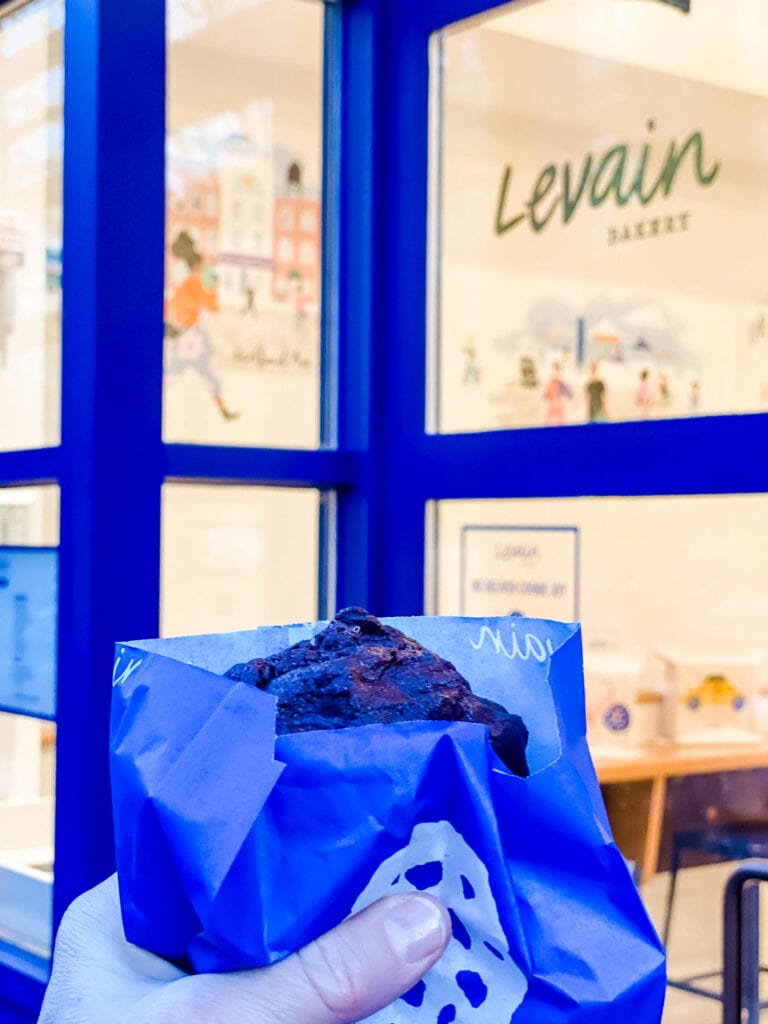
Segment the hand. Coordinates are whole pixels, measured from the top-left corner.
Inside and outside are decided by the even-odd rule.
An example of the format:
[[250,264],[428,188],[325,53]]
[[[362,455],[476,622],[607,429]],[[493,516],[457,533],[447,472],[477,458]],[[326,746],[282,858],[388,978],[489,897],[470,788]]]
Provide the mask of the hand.
[[53,971],[38,1024],[293,1024],[352,1024],[388,1005],[414,985],[439,958],[451,937],[448,913],[436,900],[421,894],[387,896],[286,959],[270,967],[231,973],[189,976],[162,959],[128,943],[123,935],[116,875],[75,900],[63,918],[56,941]]

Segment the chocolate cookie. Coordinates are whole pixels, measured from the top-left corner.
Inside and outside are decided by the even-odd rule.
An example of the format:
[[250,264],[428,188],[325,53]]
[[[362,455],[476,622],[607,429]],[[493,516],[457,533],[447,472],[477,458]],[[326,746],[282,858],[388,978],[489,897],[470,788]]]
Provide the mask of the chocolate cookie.
[[340,611],[327,627],[313,637],[272,656],[233,666],[225,674],[277,696],[277,730],[278,734],[405,721],[464,721],[487,725],[494,750],[514,774],[524,777],[529,774],[525,754],[528,732],[521,718],[492,701],[476,696],[454,666],[393,627],[387,626],[362,608],[352,607]]

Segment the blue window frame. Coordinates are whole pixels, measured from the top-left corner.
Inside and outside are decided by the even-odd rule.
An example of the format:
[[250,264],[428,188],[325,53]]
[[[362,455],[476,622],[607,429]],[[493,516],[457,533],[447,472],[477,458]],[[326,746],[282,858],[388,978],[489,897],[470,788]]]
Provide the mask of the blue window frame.
[[[439,28],[499,5],[475,0],[354,0],[326,4],[324,200],[325,204],[322,446],[317,452],[163,444],[161,440],[165,110],[165,12],[158,0],[66,0],[62,439],[58,448],[0,453],[0,486],[59,483],[61,494],[58,744],[55,920],[75,895],[110,873],[113,863],[106,739],[113,640],[120,637],[157,635],[161,484],[166,480],[316,487],[322,491],[323,553],[329,570],[321,584],[320,609],[360,602],[379,614],[418,614],[424,607],[425,519],[428,503],[442,499],[768,492],[768,415],[436,436],[425,432],[429,38]],[[0,1020],[33,1020],[42,995],[45,965],[33,964],[12,949],[0,948]]]
[[379,89],[373,166],[376,177],[373,233],[374,297],[371,458],[376,467],[372,564],[375,607],[397,614],[415,613],[421,608],[425,554],[425,509],[428,502],[454,498],[488,498],[751,493],[768,490],[768,462],[762,454],[768,439],[768,417],[765,413],[645,423],[625,423],[443,435],[427,434],[424,429],[426,380],[424,355],[426,320],[429,75],[428,54],[430,34],[455,22],[502,5],[475,0],[444,0],[414,4],[366,5],[380,16],[378,40],[372,47],[378,71],[373,90]]

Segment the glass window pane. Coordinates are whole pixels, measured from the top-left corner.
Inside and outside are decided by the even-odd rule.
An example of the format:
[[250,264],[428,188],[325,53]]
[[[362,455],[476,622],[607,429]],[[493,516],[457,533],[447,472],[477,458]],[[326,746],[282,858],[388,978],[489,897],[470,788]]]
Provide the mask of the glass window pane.
[[54,839],[54,796],[56,728],[54,724],[29,717],[0,713],[0,940],[23,948],[37,956],[48,958],[51,946]]
[[316,447],[319,443],[322,67],[323,5],[302,0],[238,0],[220,4],[171,0],[168,10],[168,92],[164,432],[165,441],[280,447]]
[[[742,741],[768,731],[768,495],[710,496],[447,501],[438,503],[435,604],[438,613],[483,616],[527,615],[582,621],[589,713],[596,714],[610,696],[628,686],[647,739],[669,734],[673,726],[661,717],[661,699],[681,717],[698,710],[701,731],[722,723],[734,732],[718,734]],[[710,680],[701,695],[695,688]],[[611,742],[623,740],[618,731]]]
[[431,428],[447,432],[759,411],[768,408],[768,172],[768,81],[763,42],[768,32],[768,6],[747,0],[724,4],[693,4],[687,17],[668,3],[609,3],[604,0],[544,0],[504,6],[485,19],[460,24],[434,38],[432,67],[433,117],[433,381]]
[[319,496],[318,491],[244,486],[165,484],[163,491],[161,632],[164,636],[252,629],[261,625],[308,621],[317,618]]
[[[0,940],[22,947],[32,954],[46,958],[51,950],[54,801],[56,727],[52,722],[11,713],[6,708],[0,712]],[[57,486],[0,488],[0,548],[47,547],[58,545],[59,535],[59,494]],[[40,657],[40,644],[29,650],[23,641],[26,630],[17,631],[13,667],[17,674],[26,655],[34,661]],[[0,657],[3,675],[11,671]],[[35,663],[33,675],[39,671],[40,665]],[[0,678],[0,687],[5,693],[4,680]],[[26,693],[30,680],[25,677]]]
[[0,487],[0,545],[11,546],[39,546],[54,547],[59,544],[59,488],[55,484],[46,486]]
[[37,0],[0,17],[0,244],[0,450],[44,447],[58,444],[60,431],[60,320],[61,301],[63,40],[64,0]]

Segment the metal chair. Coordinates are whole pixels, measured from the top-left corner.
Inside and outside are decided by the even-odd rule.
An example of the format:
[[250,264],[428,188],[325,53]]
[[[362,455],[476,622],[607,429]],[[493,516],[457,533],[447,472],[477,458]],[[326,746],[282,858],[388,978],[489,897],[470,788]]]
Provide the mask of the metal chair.
[[[678,870],[682,865],[683,855],[687,852],[704,853],[716,861],[748,860],[752,858],[764,858],[768,864],[768,821],[747,821],[722,823],[711,822],[703,828],[679,832],[674,835],[666,911],[662,934],[664,945],[668,945]],[[758,893],[756,887],[754,893],[750,893],[743,921],[745,932],[740,948],[744,954],[745,964],[755,966],[747,971],[743,986],[744,1001],[749,1013],[748,1024],[758,1024],[760,1007],[758,989],[760,967],[758,941]],[[720,970],[701,973],[680,979],[668,979],[668,985],[704,997],[723,1001],[726,987],[724,978],[722,992],[715,992],[699,984],[707,979],[720,977]]]
[[759,883],[768,881],[768,861],[746,861],[734,870],[726,885],[723,910],[723,1024],[742,1024],[743,1010],[747,1011],[747,1024],[758,1024],[761,1006],[759,999],[759,977],[761,969],[759,962]]

